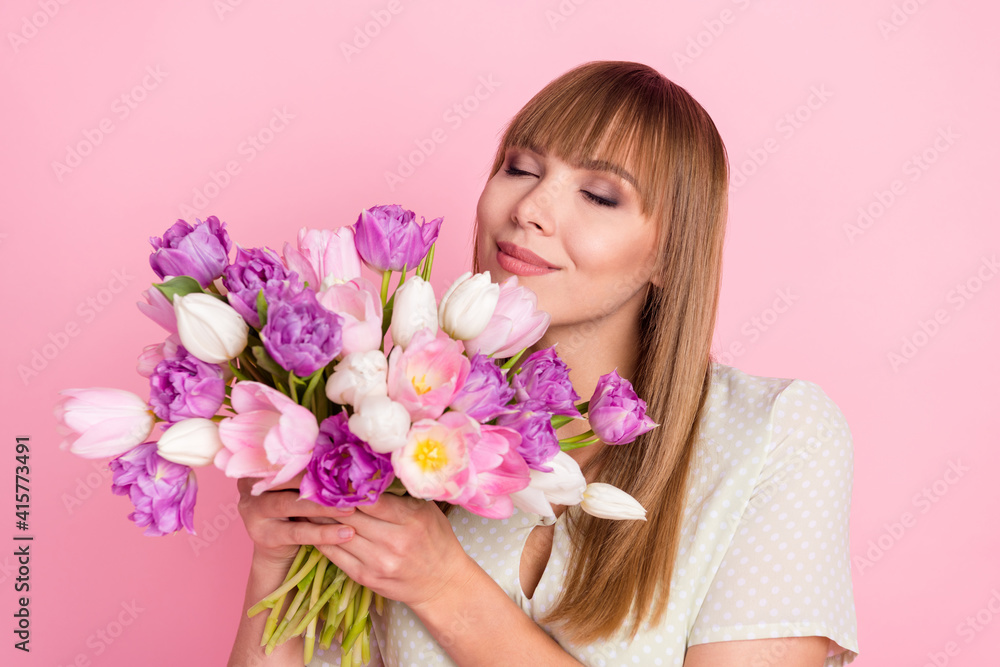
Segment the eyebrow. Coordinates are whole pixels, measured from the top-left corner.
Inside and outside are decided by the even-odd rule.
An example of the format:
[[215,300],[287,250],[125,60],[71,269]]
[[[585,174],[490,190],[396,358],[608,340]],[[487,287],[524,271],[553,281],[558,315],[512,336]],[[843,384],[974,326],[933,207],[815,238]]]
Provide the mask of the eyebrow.
[[[632,185],[639,192],[639,188],[635,178],[626,170],[617,164],[604,160],[592,160],[588,159],[581,162],[573,164],[572,166],[589,170],[610,172],[617,175]],[[547,156],[547,152],[534,144],[530,144],[523,147],[544,157]]]

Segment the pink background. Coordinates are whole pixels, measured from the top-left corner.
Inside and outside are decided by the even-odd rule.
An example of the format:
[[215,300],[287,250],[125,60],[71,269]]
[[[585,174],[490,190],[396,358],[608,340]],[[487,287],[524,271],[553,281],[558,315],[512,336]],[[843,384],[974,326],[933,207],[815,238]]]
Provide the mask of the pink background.
[[[60,388],[113,385],[146,395],[147,383],[132,370],[140,349],[163,336],[133,305],[151,281],[147,241],[181,217],[219,215],[240,244],[279,247],[301,227],[349,225],[363,207],[395,202],[446,222],[434,280],[438,288],[467,267],[475,207],[503,124],[546,82],[585,60],[618,59],[647,62],[689,90],[711,113],[728,147],[735,177],[717,341],[720,359],[754,374],[815,380],[843,407],[856,441],[851,537],[862,665],[992,665],[1000,648],[1000,577],[996,507],[1000,505],[997,442],[997,342],[1000,238],[995,209],[999,55],[994,42],[999,10],[985,2],[722,0],[701,3],[623,2],[410,3],[366,2],[73,2],[9,0],[0,9],[3,86],[1,266],[4,289],[3,444],[0,460],[0,541],[13,545],[14,437],[32,437],[31,654],[13,650],[13,546],[0,546],[0,661],[51,666],[158,664],[223,665],[238,621],[250,544],[234,512],[235,484],[211,468],[202,471],[196,523],[202,543],[183,533],[153,540],[126,520],[128,500],[111,494],[102,465],[60,451],[50,411]],[[391,187],[385,177],[413,153],[414,173]],[[368,44],[345,56],[344,48],[368,27]],[[73,146],[84,156],[57,170]],[[438,127],[445,142],[427,142]]]

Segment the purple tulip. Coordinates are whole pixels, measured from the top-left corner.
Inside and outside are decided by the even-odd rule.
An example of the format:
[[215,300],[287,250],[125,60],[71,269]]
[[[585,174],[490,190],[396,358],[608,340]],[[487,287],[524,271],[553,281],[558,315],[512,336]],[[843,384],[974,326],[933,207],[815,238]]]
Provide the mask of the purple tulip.
[[589,403],[588,420],[593,431],[605,444],[614,445],[631,443],[639,436],[651,430],[658,425],[646,415],[646,402],[637,396],[631,383],[619,375],[616,370],[611,373],[601,376]]
[[182,527],[194,534],[193,515],[197,492],[196,478],[193,471],[187,466],[168,461],[158,454],[156,442],[146,442],[135,447],[110,462],[109,466],[113,474],[112,491],[117,495],[129,495],[135,509],[128,518],[141,527],[146,527],[145,536],[160,536],[176,532]]
[[329,363],[341,352],[343,317],[321,307],[312,289],[304,289],[301,284],[283,284],[279,286],[267,286],[264,291],[268,307],[266,324],[260,333],[265,349],[283,369],[292,371],[300,377],[308,376]]
[[280,258],[273,250],[266,248],[254,248],[247,250],[237,246],[237,254],[232,264],[223,270],[223,284],[228,291],[227,298],[230,304],[245,320],[249,324],[256,329],[260,329],[260,322],[257,310],[257,295],[265,286],[279,286],[281,282],[290,278],[297,279],[296,274],[290,274]]
[[218,365],[204,362],[191,355],[182,345],[177,345],[174,354],[159,361],[150,377],[150,404],[157,417],[171,423],[192,417],[211,418],[220,408],[225,397],[225,383],[222,370]]
[[348,418],[346,412],[341,412],[322,421],[316,444],[300,485],[300,496],[318,503],[342,509],[355,506],[373,504],[394,479],[393,468],[389,455],[376,453],[364,442],[355,436],[348,428]]
[[228,263],[228,256],[232,243],[225,229],[225,223],[221,223],[216,216],[210,216],[204,221],[198,220],[197,224],[193,226],[183,220],[179,220],[165,232],[162,238],[151,237],[150,241],[154,250],[149,259],[153,271],[162,279],[168,276],[189,276],[197,280],[202,287],[206,287],[222,274]]
[[541,401],[528,401],[515,404],[516,412],[499,415],[497,424],[511,429],[521,434],[521,442],[517,449],[530,468],[543,472],[551,472],[553,467],[545,465],[561,451],[559,441],[551,422],[552,413],[548,411]]
[[497,364],[484,354],[476,354],[471,359],[471,368],[464,384],[450,404],[451,409],[462,411],[483,424],[503,414],[510,411],[507,406],[514,397],[514,390],[509,384]]
[[579,397],[574,390],[569,378],[569,368],[558,356],[552,347],[531,354],[521,364],[519,370],[514,376],[511,382],[519,402],[540,401],[550,413],[573,417],[581,416],[575,404]]
[[414,213],[394,204],[373,207],[362,212],[354,226],[356,248],[367,265],[377,271],[393,270],[400,271],[405,266],[410,270],[415,269],[428,252],[437,238],[443,218],[437,218],[427,223],[422,216],[420,225],[416,222]]

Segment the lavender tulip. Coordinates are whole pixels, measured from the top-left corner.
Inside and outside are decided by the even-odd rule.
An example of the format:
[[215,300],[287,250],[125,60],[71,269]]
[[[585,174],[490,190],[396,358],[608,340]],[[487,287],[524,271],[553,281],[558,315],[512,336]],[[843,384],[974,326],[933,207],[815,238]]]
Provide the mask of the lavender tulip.
[[279,287],[267,287],[264,291],[268,307],[267,323],[261,331],[260,336],[266,350],[282,368],[292,371],[300,377],[308,376],[329,363],[340,353],[342,345],[342,317],[322,307],[312,290],[285,284]]
[[558,356],[552,347],[530,354],[523,362],[511,382],[519,402],[532,401],[540,401],[550,413],[579,418],[580,414],[574,403],[579,397],[574,390],[569,378],[569,368]]
[[589,403],[588,418],[592,430],[605,444],[616,445],[631,443],[639,436],[658,425],[646,415],[646,402],[637,396],[631,383],[619,375],[616,370],[601,377]]
[[153,271],[162,279],[168,276],[189,276],[197,280],[202,287],[206,287],[222,274],[228,263],[228,255],[232,244],[225,227],[216,216],[210,216],[204,221],[198,220],[194,226],[180,219],[166,231],[162,238],[151,236],[150,241],[154,250],[149,259]]
[[178,345],[171,357],[165,358],[157,364],[150,378],[150,404],[157,417],[171,423],[194,417],[209,418],[215,415],[221,406],[225,397],[225,384],[222,371],[218,365],[206,363],[189,354],[182,345]]
[[157,445],[153,442],[146,442],[135,447],[110,462],[109,466],[112,472],[112,492],[119,495],[129,495],[135,510],[127,517],[141,527],[146,527],[145,536],[159,536],[169,534],[184,528],[193,534],[193,513],[197,491],[196,477],[190,467],[166,460],[157,453]]
[[238,247],[236,256],[232,264],[225,268],[223,275],[223,284],[228,291],[227,298],[231,306],[255,329],[261,328],[257,308],[257,299],[259,291],[267,286],[277,286],[291,277],[295,281],[298,276],[289,273],[281,259],[274,251],[267,248],[253,248],[248,250]]
[[322,421],[317,441],[300,487],[300,496],[323,505],[341,508],[373,504],[394,479],[392,463],[388,455],[376,453],[364,442],[355,436],[348,428],[348,418],[344,411]]
[[515,412],[500,415],[497,419],[497,424],[511,429],[521,434],[521,443],[518,447],[518,451],[531,469],[552,473],[552,467],[546,464],[561,451],[560,445],[551,422],[552,415],[540,401],[529,401],[515,404]]
[[508,383],[498,365],[484,354],[476,354],[471,359],[471,368],[465,382],[450,404],[450,409],[462,411],[480,422],[485,423],[511,410],[507,407],[516,393]]
[[374,270],[381,271],[391,270],[400,271],[404,266],[414,270],[427,253],[437,238],[443,218],[437,218],[427,223],[422,216],[420,225],[416,222],[414,213],[397,205],[374,206],[362,212],[354,226],[356,248],[366,264]]

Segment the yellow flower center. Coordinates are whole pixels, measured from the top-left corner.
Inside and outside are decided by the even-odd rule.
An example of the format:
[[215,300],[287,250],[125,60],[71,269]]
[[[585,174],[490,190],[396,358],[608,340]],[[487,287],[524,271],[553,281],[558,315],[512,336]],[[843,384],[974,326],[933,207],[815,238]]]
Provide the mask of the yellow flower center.
[[431,472],[435,472],[445,467],[448,463],[448,458],[446,449],[440,441],[428,439],[418,441],[413,456],[414,460],[424,473]]
[[422,395],[433,389],[426,381],[426,374],[416,377],[415,375],[411,380],[411,384],[418,395]]

